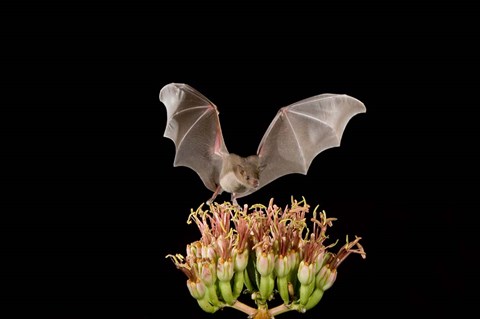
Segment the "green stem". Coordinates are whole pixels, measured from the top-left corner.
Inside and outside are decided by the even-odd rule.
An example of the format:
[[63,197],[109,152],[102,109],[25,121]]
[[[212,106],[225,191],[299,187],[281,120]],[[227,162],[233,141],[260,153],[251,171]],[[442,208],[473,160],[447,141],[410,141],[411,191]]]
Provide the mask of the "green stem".
[[312,281],[311,283],[307,285],[303,285],[303,283],[300,287],[300,291],[299,292],[300,296],[299,301],[302,306],[305,306],[307,303],[315,287],[315,281]]
[[197,301],[199,305],[202,309],[203,310],[208,313],[213,313],[217,311],[220,307],[212,305],[209,301],[209,299],[207,295],[205,295],[204,298],[198,299],[197,300]]
[[232,291],[230,281],[223,281],[219,280],[218,282],[220,290],[222,296],[224,301],[228,304],[231,305],[234,303],[234,299],[235,299],[232,294]]
[[305,310],[308,310],[312,308],[318,304],[323,296],[324,292],[324,290],[319,288],[316,288],[311,295],[308,301],[305,306]]
[[274,289],[274,285],[273,272],[272,274],[265,276],[261,276],[260,279],[259,291],[262,299],[263,301],[267,301],[272,294]]
[[209,290],[207,291],[206,296],[208,296],[208,300],[212,305],[220,307],[220,302],[217,295],[215,285],[213,285],[206,288]]
[[287,276],[283,276],[285,277],[277,277],[277,288],[281,297],[285,304],[288,304],[289,302],[288,283]]
[[244,279],[245,285],[247,289],[249,292],[253,292],[254,290],[254,288],[249,275],[248,271],[248,267],[243,271],[244,275]]
[[236,299],[239,297],[243,290],[244,284],[244,273],[243,271],[239,271],[234,274],[233,292],[233,296],[235,300]]

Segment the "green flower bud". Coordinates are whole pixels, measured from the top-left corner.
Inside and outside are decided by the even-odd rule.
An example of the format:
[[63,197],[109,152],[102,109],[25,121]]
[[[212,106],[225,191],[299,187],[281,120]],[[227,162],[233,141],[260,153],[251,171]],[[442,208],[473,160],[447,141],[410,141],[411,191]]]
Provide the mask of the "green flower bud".
[[196,241],[191,244],[187,245],[187,256],[192,256],[196,258],[201,258],[201,248],[202,246],[200,242],[198,241]]
[[328,265],[325,265],[316,276],[316,287],[321,289],[325,291],[326,290],[330,288],[332,286],[336,279],[337,273],[336,269],[332,269],[332,270],[328,268]]
[[209,246],[202,246],[201,256],[202,258],[212,260],[216,260],[217,256],[217,255],[213,246],[211,245],[207,245]]
[[320,271],[323,266],[327,256],[326,255],[324,251],[321,251],[316,258],[314,263],[315,267],[315,274],[316,274]]
[[299,254],[297,251],[293,250],[291,250],[287,255],[287,259],[288,267],[289,271],[296,269],[299,263]]
[[234,272],[234,263],[230,260],[231,261],[226,260],[226,261],[221,258],[218,260],[217,267],[217,278],[221,281],[229,281],[232,279]]
[[314,265],[306,263],[302,260],[299,265],[298,271],[297,273],[297,277],[299,281],[302,285],[308,285],[312,282],[315,277],[314,269]]
[[298,279],[297,278],[297,274],[298,266],[300,261],[299,254],[298,252],[294,250],[290,250],[287,255],[287,260],[289,272],[288,277],[288,282],[290,282],[294,285],[296,285]]
[[263,276],[267,276],[271,274],[274,268],[275,258],[273,252],[266,253],[264,252],[257,253],[257,257],[256,268],[260,275]]
[[204,297],[206,290],[205,284],[200,281],[196,282],[189,280],[187,280],[187,286],[189,291],[193,298],[198,299],[200,299]]
[[211,262],[203,262],[200,266],[200,277],[205,284],[207,286],[213,286],[217,278],[216,275],[216,270],[215,263]]
[[278,277],[283,277],[287,276],[290,270],[289,268],[288,257],[286,256],[279,256],[275,259],[274,268],[274,269]]
[[236,272],[242,271],[247,267],[248,263],[249,253],[248,249],[244,249],[240,254],[236,248],[234,251],[234,268]]

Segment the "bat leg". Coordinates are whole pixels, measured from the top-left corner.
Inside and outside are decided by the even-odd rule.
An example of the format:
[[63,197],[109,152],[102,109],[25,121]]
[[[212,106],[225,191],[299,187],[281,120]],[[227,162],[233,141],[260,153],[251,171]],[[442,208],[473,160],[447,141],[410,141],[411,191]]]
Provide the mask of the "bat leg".
[[231,201],[234,206],[240,207],[240,206],[237,201],[236,198],[236,197],[235,193],[232,193],[231,196]]
[[212,196],[206,203],[208,205],[212,204],[213,202],[216,198],[219,193],[221,193],[222,189],[220,185],[216,187],[216,189]]

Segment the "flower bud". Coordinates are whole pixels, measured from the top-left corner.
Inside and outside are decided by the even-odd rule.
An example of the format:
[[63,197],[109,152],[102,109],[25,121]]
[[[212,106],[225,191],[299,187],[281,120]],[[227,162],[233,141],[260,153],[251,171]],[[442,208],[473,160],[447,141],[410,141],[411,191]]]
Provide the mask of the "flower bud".
[[283,256],[279,255],[275,260],[274,268],[277,276],[279,277],[283,277],[287,276],[290,270],[289,267],[288,258],[287,256]]
[[212,286],[215,282],[217,278],[216,275],[216,270],[215,263],[211,262],[203,262],[200,266],[200,272],[199,277],[202,279],[206,286]]
[[299,263],[299,253],[296,251],[295,250],[291,250],[287,255],[288,260],[287,258],[288,268],[290,272],[292,269],[296,269]]
[[206,289],[205,285],[201,281],[197,281],[197,282],[191,280],[187,280],[187,286],[190,293],[195,299],[200,299],[204,297]]
[[244,249],[240,254],[236,248],[234,251],[234,267],[236,272],[242,271],[247,267],[248,263],[249,253],[248,249]]
[[234,272],[234,263],[230,260],[223,260],[221,257],[218,261],[217,266],[217,278],[221,281],[229,281],[232,279]]
[[326,257],[324,250],[317,255],[317,256],[314,263],[315,267],[315,274],[318,274],[319,270],[320,271],[324,264]]
[[274,267],[275,261],[274,263],[275,258],[273,252],[267,252],[269,253],[261,252],[257,251],[257,257],[256,268],[260,275],[263,276],[267,276],[271,274],[274,268]]
[[302,260],[299,265],[298,271],[297,273],[297,277],[299,281],[302,285],[308,285],[312,282],[315,277],[314,269],[314,265],[313,264],[309,264],[305,262]]
[[203,259],[216,260],[217,256],[217,255],[213,246],[211,245],[207,245],[209,246],[202,245],[201,255]]
[[186,252],[187,250],[187,256],[191,256],[195,258],[201,258],[201,248],[202,246],[200,242],[198,241],[197,241],[187,245]]
[[316,276],[316,287],[321,289],[325,291],[326,290],[330,288],[332,286],[336,279],[337,273],[336,269],[331,269],[326,265],[325,265]]

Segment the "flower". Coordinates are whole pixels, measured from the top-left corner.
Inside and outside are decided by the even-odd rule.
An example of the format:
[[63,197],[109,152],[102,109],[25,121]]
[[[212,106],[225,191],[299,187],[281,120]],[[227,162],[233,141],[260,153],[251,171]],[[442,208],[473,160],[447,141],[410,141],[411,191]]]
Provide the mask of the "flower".
[[[203,210],[201,206],[190,214],[187,222],[196,224],[201,234],[201,238],[187,246],[185,258],[180,254],[168,255],[178,269],[187,275],[187,288],[203,310],[212,313],[224,307],[231,307],[243,312],[256,319],[271,317],[292,310],[304,312],[317,305],[326,290],[331,288],[336,279],[338,266],[352,253],[360,254],[364,259],[367,255],[359,242],[361,238],[356,236],[354,240],[345,244],[335,253],[329,251],[336,243],[325,245],[327,229],[333,225],[334,218],[327,218],[325,211],[318,213],[315,207],[311,218],[307,219],[310,207],[304,199],[300,201],[292,200],[291,205],[282,209],[273,203],[272,198],[267,206],[259,204],[241,207],[227,202],[221,204],[215,203],[209,204],[209,210]],[[255,304],[256,309],[239,300],[242,293],[248,293]],[[277,291],[283,303],[270,309],[267,304],[272,301]]]

